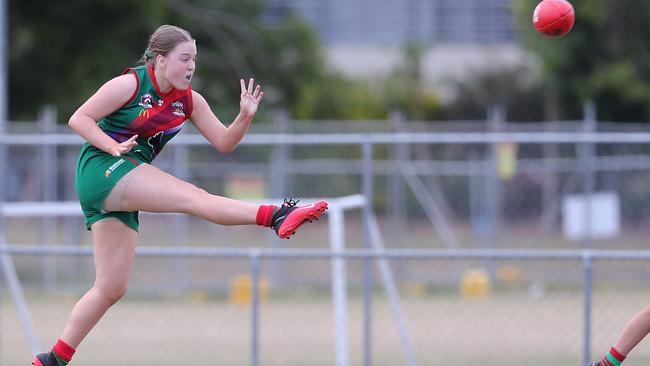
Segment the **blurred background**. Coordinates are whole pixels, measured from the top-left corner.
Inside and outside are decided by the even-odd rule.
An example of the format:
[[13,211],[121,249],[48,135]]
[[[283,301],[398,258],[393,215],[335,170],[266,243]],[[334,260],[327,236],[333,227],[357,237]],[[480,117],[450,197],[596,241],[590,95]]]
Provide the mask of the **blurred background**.
[[[90,236],[85,229],[74,189],[74,170],[82,140],[67,127],[68,118],[100,85],[138,62],[153,31],[162,23],[185,27],[198,42],[197,72],[192,85],[227,125],[238,114],[239,78],[254,77],[265,88],[265,100],[244,142],[233,154],[218,154],[189,124],[155,161],[160,168],[216,194],[258,202],[281,202],[281,198],[332,198],[329,218],[308,226],[288,242],[275,239],[271,232],[252,227],[221,227],[187,216],[141,214],[140,250],[127,296],[113,308],[79,348],[74,364],[146,366],[189,361],[233,365],[515,365],[532,363],[576,366],[597,358],[613,343],[627,321],[650,301],[648,251],[650,202],[650,0],[572,0],[577,19],[573,31],[563,38],[547,38],[535,32],[530,21],[537,0],[72,0],[66,1],[4,0],[7,109],[1,125],[0,243],[5,242],[0,287],[0,366],[27,365],[35,351],[44,350],[56,341],[76,300],[90,287],[94,278]],[[650,363],[650,344],[641,344],[628,358],[626,366]],[[362,254],[342,260],[331,251],[352,249]]]

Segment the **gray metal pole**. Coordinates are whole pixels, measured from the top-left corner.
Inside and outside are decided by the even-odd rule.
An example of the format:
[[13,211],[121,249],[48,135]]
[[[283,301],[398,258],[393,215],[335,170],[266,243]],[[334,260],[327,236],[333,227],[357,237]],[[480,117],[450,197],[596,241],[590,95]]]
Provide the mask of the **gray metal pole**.
[[421,179],[418,178],[418,174],[416,168],[411,164],[405,162],[401,167],[402,175],[412,192],[421,204],[424,211],[439,235],[444,245],[448,248],[456,248],[461,247],[455,235],[443,213],[433,196],[429,192]]
[[[6,13],[7,7],[5,0],[0,0],[0,137],[2,141],[6,132],[6,126],[8,114],[7,111],[7,58],[6,54],[7,50],[7,40],[8,30]],[[6,172],[5,145],[0,140],[0,172]],[[0,212],[2,211],[2,206],[5,199],[5,185],[6,177],[0,180]],[[4,230],[4,217],[0,214],[0,238],[5,237]],[[0,280],[0,311],[3,298],[2,293],[2,280]],[[1,347],[2,343],[2,332],[0,331],[0,355],[3,354]],[[0,316],[0,330],[2,329],[2,320]],[[2,365],[2,357],[0,357],[0,365]]]
[[[335,366],[349,366],[349,351],[348,318],[347,281],[346,266],[346,262],[345,258],[332,258],[331,262],[332,266],[332,301],[334,312],[334,324]],[[341,252],[345,250],[344,216],[344,212],[340,207],[332,206],[328,214],[330,239],[332,252]]]
[[[267,190],[271,198],[285,198],[292,190],[288,167],[290,166],[291,154],[292,147],[285,144],[280,145],[276,145],[272,147],[271,160],[269,164],[269,184]],[[273,120],[274,132],[279,133],[290,133],[290,117],[286,110],[282,109],[273,112]],[[268,264],[268,276],[272,284],[283,283],[282,279],[284,275],[282,263],[272,259]],[[282,248],[286,245],[282,240],[277,237],[273,231],[267,231],[267,235],[271,248]]]
[[[3,281],[4,280],[0,279],[0,366],[4,365],[3,364],[2,357],[3,353],[2,346],[3,342],[2,337],[2,328],[3,330],[2,321],[2,305],[4,300],[3,291]],[[2,254],[0,254],[1,258]]]
[[[390,195],[388,199],[390,203],[391,215],[391,233],[389,238],[391,242],[401,246],[405,230],[404,226],[406,213],[405,194],[405,187],[400,168],[402,164],[409,160],[409,154],[410,146],[407,144],[397,144],[393,146],[392,166],[393,165],[389,181],[389,189]],[[392,123],[393,127],[396,132],[406,132],[406,123],[403,113],[396,111],[391,114],[390,119]]]
[[[489,231],[487,248],[496,248],[498,240],[497,236],[499,231],[500,221],[502,209],[502,193],[501,180],[498,174],[498,142],[490,146],[490,164],[487,175],[487,190],[486,199],[488,200],[486,205],[489,222]],[[505,121],[505,108],[499,104],[490,108],[488,118],[489,130],[492,132],[502,132]]]
[[[418,366],[412,339],[408,331],[405,318],[400,304],[399,295],[394,275],[388,259],[380,258],[377,261],[382,280],[397,327],[401,343],[404,351],[406,364],[409,366]],[[385,246],[381,237],[381,233],[375,215],[371,211],[371,231],[373,248],[376,250],[385,250]]]
[[251,261],[252,299],[251,306],[251,366],[257,366],[259,363],[259,288],[260,266],[260,257],[258,251],[253,250],[250,257]]
[[592,302],[592,259],[590,255],[583,253],[582,261],[583,269],[584,293],[584,317],[583,321],[584,333],[583,337],[584,341],[583,348],[583,360],[582,364],[586,364],[590,362],[591,352],[591,324]]
[[[41,145],[41,164],[42,200],[49,202],[56,201],[56,195],[58,190],[57,163],[57,145]],[[51,256],[44,256],[42,259],[42,266],[43,270],[41,274],[43,288],[48,292],[55,291],[57,274],[55,258]],[[44,135],[52,134],[56,133],[57,108],[53,105],[49,104],[40,109],[40,124],[41,130]],[[51,217],[43,217],[41,220],[42,224],[41,239],[44,245],[53,245],[56,239],[57,225],[57,218]]]
[[[3,141],[7,130],[7,124],[8,114],[7,107],[8,103],[7,96],[7,39],[8,29],[6,15],[7,6],[5,0],[0,0],[0,136]],[[0,150],[2,154],[0,157],[0,167],[2,172],[6,171],[5,167],[4,144],[0,143]],[[0,179],[0,205],[4,200],[4,183],[5,179]]]
[[[273,146],[270,165],[270,180],[269,193],[271,197],[275,198],[284,197],[288,192],[287,182],[288,171],[287,167],[289,158],[289,152],[290,146],[284,144]],[[287,112],[283,110],[275,113],[274,116],[274,123],[275,133],[289,133],[289,118]]]
[[[595,184],[594,167],[593,169],[595,151],[594,144],[589,142],[583,144],[581,150],[581,154],[583,173],[583,192],[585,201],[584,208],[584,215],[583,215],[585,235],[584,240],[584,249],[593,249],[592,220],[592,198],[595,188]],[[594,103],[589,100],[584,107],[583,132],[588,133],[596,131],[596,108]]]
[[[0,254],[0,268],[2,275],[7,283],[10,292],[16,306],[21,325],[24,330],[29,349],[32,354],[36,354],[42,349],[37,337],[32,319],[28,309],[24,294],[16,270],[11,254],[5,254]],[[4,236],[0,236],[0,245],[6,245],[6,240]]]
[[[177,178],[187,181],[189,178],[189,172],[187,168],[188,156],[188,145],[175,145],[173,152],[173,171]],[[187,258],[176,258],[173,265],[175,274],[175,286],[177,291],[182,294],[188,289],[188,280],[189,276],[188,271],[189,266]],[[185,246],[187,244],[188,232],[188,215],[176,215],[174,218],[174,242],[177,247]]]
[[[489,146],[489,153],[488,168],[486,174],[486,189],[485,202],[487,225],[487,231],[486,240],[481,248],[495,249],[499,241],[498,236],[502,211],[502,192],[501,179],[498,174],[498,143],[494,143]],[[488,127],[491,132],[499,132],[504,129],[505,117],[505,110],[503,106],[499,105],[495,105],[488,110]],[[490,276],[494,276],[496,269],[496,262],[492,260],[483,261]]]
[[[484,212],[482,202],[482,190],[481,179],[478,174],[469,174],[468,178],[469,180],[469,217],[472,230],[472,242],[477,247],[481,247],[483,242],[482,236],[482,225],[481,221],[484,220]],[[469,152],[469,161],[479,161],[479,156],[475,151],[471,150]]]
[[[363,210],[364,247],[367,249],[372,249],[372,237],[370,228],[371,220],[371,214],[373,211],[373,170],[372,166],[373,154],[373,145],[365,142],[362,146],[363,171],[362,182],[362,192],[367,200]],[[372,319],[371,315],[372,305],[372,288],[373,284],[372,273],[372,264],[373,260],[366,258],[363,262],[363,306],[364,310],[363,325],[363,352],[364,366],[368,366],[372,365],[372,352],[371,348],[372,330]]]
[[[592,198],[595,186],[595,179],[593,166],[593,162],[595,150],[593,143],[586,143],[582,145],[583,171],[584,182],[583,184],[585,201],[584,206],[584,227],[585,233],[584,248],[593,249],[592,220]],[[584,338],[583,365],[589,361],[591,350],[591,328],[592,266],[591,258],[586,254],[583,258],[583,264],[585,280],[584,301],[585,305],[584,314],[584,325],[585,333]],[[584,109],[583,132],[594,132],[596,129],[596,108],[594,103],[590,101],[585,104]]]

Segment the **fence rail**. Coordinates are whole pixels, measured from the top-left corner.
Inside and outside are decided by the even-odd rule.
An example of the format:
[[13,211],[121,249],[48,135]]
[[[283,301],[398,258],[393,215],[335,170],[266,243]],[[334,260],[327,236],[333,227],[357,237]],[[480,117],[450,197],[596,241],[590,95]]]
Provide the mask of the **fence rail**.
[[[361,217],[354,217],[348,235],[355,239],[346,244],[342,228],[335,234],[342,238],[337,250],[323,249],[324,228],[310,239],[291,241],[306,249],[289,249],[260,237],[246,237],[247,244],[271,242],[271,248],[236,248],[226,237],[222,239],[234,247],[196,247],[192,243],[214,235],[213,227],[196,240],[192,218],[165,214],[161,237],[137,248],[135,256],[159,263],[152,272],[172,278],[169,284],[148,276],[136,290],[151,285],[175,291],[206,287],[204,277],[214,279],[211,265],[198,279],[190,263],[209,260],[229,268],[244,264],[244,270],[253,281],[250,326],[245,353],[250,364],[271,364],[263,349],[275,345],[273,338],[264,338],[263,276],[278,269],[291,271],[291,275],[277,277],[292,285],[302,276],[314,276],[310,284],[321,288],[319,295],[342,299],[345,293],[321,291],[347,271],[352,279],[344,291],[363,291],[361,321],[350,313],[350,323],[358,325],[365,338],[343,352],[361,355],[362,363],[344,357],[333,360],[336,365],[358,364],[436,363],[421,341],[442,330],[427,323],[430,309],[450,299],[436,293],[419,314],[409,317],[419,301],[394,302],[396,290],[408,292],[409,281],[423,281],[426,285],[453,284],[466,268],[460,263],[471,263],[487,269],[492,280],[498,276],[493,262],[518,261],[560,288],[570,282],[571,296],[548,300],[539,297],[532,279],[530,289],[506,288],[486,311],[486,318],[495,317],[507,324],[509,315],[498,310],[510,301],[514,312],[551,301],[549,320],[567,307],[573,310],[566,317],[579,332],[580,356],[565,362],[546,358],[543,363],[574,365],[590,359],[595,325],[605,327],[596,313],[603,305],[592,300],[602,278],[616,260],[639,268],[621,275],[615,270],[608,272],[616,280],[630,286],[649,277],[650,251],[644,250],[648,235],[644,221],[648,214],[646,181],[650,159],[650,132],[595,132],[595,121],[589,117],[572,132],[507,132],[498,116],[487,122],[489,132],[411,132],[403,123],[394,133],[362,132],[349,133],[249,134],[242,142],[244,153],[219,160],[189,151],[191,146],[200,152],[208,143],[201,135],[184,133],[175,138],[170,149],[157,162],[181,179],[225,182],[230,175],[255,175],[270,188],[267,196],[278,197],[296,189],[297,179],[314,174],[303,189],[316,197],[362,193],[362,197],[373,197],[364,204]],[[28,164],[11,159],[0,164],[17,167],[0,186],[32,189],[31,201],[41,198],[46,202],[0,202],[0,233],[29,233],[20,239],[0,247],[0,258],[17,258],[15,272],[28,278],[28,288],[39,288],[39,274],[47,294],[59,291],[66,280],[86,280],[80,260],[92,255],[92,247],[80,245],[80,210],[70,189],[75,149],[83,140],[73,134],[13,134],[0,136],[0,149]],[[589,234],[574,242],[564,237],[560,227],[563,199],[569,195],[587,197],[586,202],[599,190],[617,193],[622,213],[620,235],[603,244]],[[400,337],[397,348],[410,349],[404,358],[396,348],[373,360],[370,339],[379,342],[387,333]],[[374,217],[379,211],[388,248],[373,246],[371,237],[381,236]],[[383,303],[373,293],[381,282],[389,298],[384,316],[375,315]],[[298,263],[314,261],[332,265],[321,273],[311,266],[301,269]],[[465,304],[455,300],[433,318],[449,314]],[[330,342],[340,342],[348,327],[337,325]],[[593,213],[588,203],[582,217],[589,232]],[[519,152],[499,150],[503,142],[519,144]],[[370,325],[377,323],[400,329],[374,332]],[[606,309],[613,320],[620,309],[614,304]],[[544,267],[547,262],[568,262],[569,266]],[[505,160],[510,176],[501,176],[500,167]],[[470,307],[463,315],[470,318],[479,310]],[[431,231],[424,231],[410,221],[426,224]],[[329,306],[317,310],[319,317],[332,310]],[[181,282],[191,286],[173,287],[181,272]],[[318,176],[337,174],[325,183]],[[454,263],[439,269],[430,263]],[[162,240],[170,240],[172,247],[161,247]],[[481,331],[457,332],[469,337]],[[331,211],[330,221],[343,220]],[[37,262],[42,273],[31,272]],[[44,232],[40,243],[34,231]],[[630,250],[596,249],[608,246]],[[421,263],[412,269],[402,263]],[[417,325],[407,334],[405,325]],[[555,344],[549,354],[560,352]],[[638,297],[642,302],[646,293],[640,291]],[[421,209],[415,221],[414,208]],[[463,348],[448,353],[463,354]],[[60,265],[71,260],[70,268]],[[384,320],[396,318],[395,325]],[[476,359],[462,361],[474,365]],[[224,269],[219,275],[233,274]],[[66,201],[50,202],[62,197]]]
[[[268,134],[260,133],[246,135],[242,141],[241,145],[333,145],[394,144],[490,144],[506,142],[538,144],[548,144],[552,143],[567,144],[598,143],[637,144],[650,143],[650,133],[646,132],[479,132],[421,132],[417,133],[405,132],[393,133],[354,133],[338,134],[334,133],[314,134]],[[0,143],[10,146],[33,145],[79,145],[85,141],[79,136],[71,134],[13,134],[0,137]],[[210,145],[203,136],[196,134],[181,134],[175,138],[171,144],[188,145]]]
[[[448,249],[444,250],[426,249],[386,249],[380,250],[358,249],[350,249],[335,251],[324,249],[213,248],[184,247],[141,247],[136,250],[136,257],[212,258],[228,260],[239,259],[248,259],[250,275],[252,280],[251,295],[249,347],[250,347],[250,365],[258,365],[264,358],[260,356],[260,340],[261,328],[260,317],[263,310],[261,303],[261,266],[264,260],[276,259],[289,260],[303,259],[340,260],[348,260],[347,266],[356,261],[369,260],[373,261],[380,260],[449,260],[453,261],[470,260],[515,260],[529,262],[549,260],[561,260],[579,263],[582,274],[582,312],[584,317],[583,350],[581,362],[588,361],[591,354],[593,291],[593,265],[598,261],[646,261],[650,259],[650,251],[610,250],[512,250]],[[25,256],[92,256],[92,247],[57,245],[24,244],[18,245],[6,244],[0,246],[0,257],[11,255],[18,257]],[[413,366],[420,357],[415,356],[406,363]],[[416,355],[424,350],[414,350]],[[487,364],[492,364],[486,359]]]

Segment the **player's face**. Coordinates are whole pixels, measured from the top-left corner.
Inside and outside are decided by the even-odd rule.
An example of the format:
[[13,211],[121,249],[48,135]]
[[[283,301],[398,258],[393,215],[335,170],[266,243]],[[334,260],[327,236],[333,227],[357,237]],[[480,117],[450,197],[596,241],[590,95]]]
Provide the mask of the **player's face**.
[[169,52],[165,59],[165,75],[174,88],[181,90],[185,90],[189,85],[195,71],[195,64],[197,49],[194,41],[188,41],[179,44]]

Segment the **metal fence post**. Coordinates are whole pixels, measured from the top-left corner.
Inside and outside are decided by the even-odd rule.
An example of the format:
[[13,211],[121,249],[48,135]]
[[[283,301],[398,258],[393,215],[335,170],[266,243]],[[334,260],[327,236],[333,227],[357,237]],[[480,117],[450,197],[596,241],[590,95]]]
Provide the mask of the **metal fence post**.
[[[502,188],[501,179],[498,174],[498,151],[499,143],[490,144],[489,151],[489,167],[486,177],[486,211],[488,222],[488,241],[485,247],[490,248],[497,248],[498,234],[500,227],[502,208]],[[505,108],[501,105],[496,105],[488,110],[488,129],[492,132],[503,132],[505,121]]]
[[[389,181],[389,189],[390,195],[388,199],[390,203],[391,229],[390,241],[398,245],[402,246],[403,234],[405,233],[406,201],[406,195],[404,182],[401,168],[405,162],[409,160],[410,156],[410,145],[405,143],[394,145],[392,151],[392,170]],[[407,132],[406,123],[404,114],[398,111],[393,111],[390,116],[393,127],[396,132]]]
[[337,257],[336,254],[345,251],[344,211],[336,206],[332,206],[327,217],[330,222],[329,231],[331,243],[332,257],[331,261],[332,265],[332,303],[334,310],[334,322],[335,366],[349,366],[349,350],[348,317],[347,280],[346,263],[346,259],[342,257]]
[[[46,144],[41,146],[41,155],[42,195],[42,201],[50,202],[56,201],[58,188],[57,149],[57,145],[48,145]],[[43,286],[46,291],[50,292],[55,290],[57,273],[55,257],[49,256],[42,257],[43,268],[42,277]],[[53,105],[49,104],[40,109],[40,124],[41,130],[44,135],[56,133],[57,108]],[[41,240],[44,245],[52,245],[58,233],[56,222],[57,217],[44,217],[41,222],[43,226],[41,233]]]
[[[6,14],[8,6],[6,0],[0,0],[0,171],[6,172],[6,147],[3,141],[7,130],[8,115],[7,106],[8,99],[7,94],[8,69],[7,64],[7,59],[8,27]],[[6,177],[0,180],[0,212],[2,211],[3,205],[5,198],[6,182]],[[4,228],[4,216],[0,213],[0,238],[5,237]],[[2,323],[0,318],[0,355],[3,354],[1,347],[2,343]],[[0,278],[0,311],[3,299],[2,294],[2,278]],[[0,357],[0,365],[3,364],[1,355]]]
[[[592,198],[595,189],[594,162],[595,149],[593,143],[587,142],[581,145],[581,154],[583,179],[584,213],[583,217],[585,234],[584,243],[584,248],[589,249],[593,248],[592,221]],[[584,104],[583,132],[590,133],[596,131],[596,108],[594,103],[590,101]]]
[[[293,191],[290,166],[291,166],[293,146],[286,144],[275,144],[271,146],[271,152],[269,166],[269,177],[267,191],[271,198],[286,198],[287,194]],[[292,127],[289,114],[286,110],[283,109],[273,112],[273,125],[275,133],[291,133]],[[282,282],[283,274],[282,264],[275,259],[270,259],[267,276],[270,278],[271,283],[278,283]],[[280,239],[270,230],[267,235],[271,248],[283,248],[286,244]]]
[[[4,301],[3,290],[3,278],[0,278],[0,366],[4,365],[3,364],[2,358],[3,352],[2,344],[3,342],[2,338],[3,332],[2,333],[3,328],[2,317],[2,306]],[[0,218],[1,221],[3,219],[1,218]],[[0,235],[2,235],[1,232]],[[1,253],[0,256],[2,255]]]
[[[180,179],[186,181],[189,179],[189,171],[187,167],[188,157],[188,146],[179,144],[174,146],[173,153],[173,170],[175,175]],[[183,293],[188,289],[188,258],[175,258],[174,261],[175,282],[176,290]],[[177,247],[186,246],[188,235],[188,215],[175,215],[174,220],[174,242]]]
[[[501,224],[503,194],[502,182],[498,172],[499,166],[499,162],[498,151],[500,143],[494,143],[489,146],[489,164],[485,177],[486,181],[485,196],[485,211],[487,222],[487,240],[482,243],[484,248],[491,249],[497,248],[499,241],[499,232]],[[500,105],[494,105],[488,111],[488,129],[492,132],[502,132],[504,128],[506,113],[504,106]],[[485,260],[484,263],[490,276],[495,276],[497,263],[493,260]]]
[[[364,247],[367,249],[372,249],[371,235],[370,226],[371,214],[373,210],[373,169],[372,164],[373,160],[373,145],[367,142],[362,145],[363,170],[362,181],[362,191],[366,201],[363,211]],[[373,284],[372,273],[372,258],[364,258],[363,263],[363,307],[364,311],[363,322],[363,353],[364,365],[368,366],[372,365],[372,352],[371,348],[372,328],[371,324],[372,320],[371,314],[372,304],[372,288]]]
[[257,366],[259,363],[259,288],[260,266],[260,254],[258,249],[252,250],[250,255],[251,263],[252,296],[251,307],[251,366]]
[[592,302],[592,257],[590,252],[583,252],[582,261],[583,270],[584,292],[584,333],[583,340],[584,338],[583,351],[583,364],[587,364],[590,360],[591,350],[591,324]]
[[[271,197],[276,198],[285,196],[292,188],[288,186],[291,181],[288,177],[290,173],[288,169],[290,157],[290,152],[291,146],[284,144],[276,144],[272,146],[272,150],[270,164],[270,180],[268,190]],[[290,133],[289,117],[286,111],[282,110],[275,113],[273,122],[275,131],[277,133]]]

